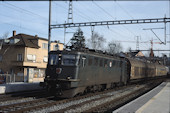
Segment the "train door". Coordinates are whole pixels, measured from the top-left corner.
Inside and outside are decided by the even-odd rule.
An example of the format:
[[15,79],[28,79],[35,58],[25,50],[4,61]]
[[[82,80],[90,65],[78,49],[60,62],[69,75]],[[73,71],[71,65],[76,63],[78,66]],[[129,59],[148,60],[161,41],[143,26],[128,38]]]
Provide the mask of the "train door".
[[122,62],[121,60],[121,73],[120,82],[126,85],[127,83],[128,78],[127,69],[127,63],[124,59]]
[[88,64],[87,63],[88,57],[84,55],[80,55],[79,63],[78,76],[79,79],[84,80],[80,82],[82,83],[80,84],[86,84],[86,82],[87,84],[86,79],[88,80],[87,73],[87,66]]
[[132,69],[131,64],[129,60],[125,58],[126,63],[125,66],[126,64],[125,69],[126,67],[125,71],[125,75],[127,80],[125,81],[129,82],[130,81],[131,71],[131,67]]
[[147,79],[149,72],[148,67],[148,63],[146,62],[144,63],[145,65],[144,69],[145,73],[145,77],[143,78]]

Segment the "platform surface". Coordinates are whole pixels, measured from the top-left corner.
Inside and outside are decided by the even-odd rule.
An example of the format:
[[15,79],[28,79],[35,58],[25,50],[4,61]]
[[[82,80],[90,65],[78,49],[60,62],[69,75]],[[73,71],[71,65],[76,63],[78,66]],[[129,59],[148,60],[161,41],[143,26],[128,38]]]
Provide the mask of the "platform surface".
[[42,89],[42,87],[40,87],[38,82],[36,83],[28,83],[20,82],[16,82],[16,83],[2,84],[0,84],[0,94],[10,93],[23,91],[36,90]]
[[164,82],[152,90],[138,98],[129,103],[114,111],[112,112],[115,113],[170,113],[170,82]]

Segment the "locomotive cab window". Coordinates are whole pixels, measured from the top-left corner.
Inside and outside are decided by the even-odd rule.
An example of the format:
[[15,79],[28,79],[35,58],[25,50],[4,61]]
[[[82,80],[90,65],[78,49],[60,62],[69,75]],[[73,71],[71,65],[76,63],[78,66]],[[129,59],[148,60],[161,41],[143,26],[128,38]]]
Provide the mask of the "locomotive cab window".
[[57,65],[58,63],[58,55],[54,54],[50,54],[49,57],[49,64],[52,65]]
[[74,55],[63,55],[62,58],[62,65],[64,65],[71,66],[76,65],[76,56]]

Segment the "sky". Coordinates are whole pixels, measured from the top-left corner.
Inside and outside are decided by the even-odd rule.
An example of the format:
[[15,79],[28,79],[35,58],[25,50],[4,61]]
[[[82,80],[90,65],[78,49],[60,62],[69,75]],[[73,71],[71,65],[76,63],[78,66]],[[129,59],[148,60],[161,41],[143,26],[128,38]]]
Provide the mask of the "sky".
[[[145,19],[159,18],[170,17],[170,10],[169,1],[73,1],[73,23],[84,22],[108,21],[119,20]],[[9,33],[9,37],[12,36],[12,31],[16,29],[16,33],[23,33],[31,35],[37,35],[43,38],[48,38],[48,29],[49,7],[49,2],[47,1],[4,1],[0,1],[0,36],[2,36],[6,33]],[[133,50],[137,49],[136,48],[136,43],[134,42],[138,39],[135,37],[140,37],[138,42],[147,42],[145,43],[139,43],[139,49],[148,50],[151,46],[150,41],[152,38],[154,42],[159,42],[158,38],[149,30],[144,30],[142,29],[155,28],[164,28],[164,23],[153,23],[151,24],[138,24],[118,25],[102,26],[98,26],[94,27],[94,31],[101,35],[106,39],[107,43],[113,41],[119,41],[123,47],[123,51],[127,51],[129,47]],[[52,1],[52,25],[59,24],[64,24],[66,21],[67,23],[69,2],[59,1]],[[63,27],[58,29],[52,29],[51,41],[58,40],[64,44],[64,31]],[[65,37],[66,39],[65,43],[68,43],[73,34],[78,28],[67,28],[66,31],[67,32]],[[91,37],[91,27],[80,27],[84,33],[85,38],[88,39]],[[153,49],[166,49],[164,50],[170,49],[170,42],[165,45],[161,44],[153,44]],[[164,42],[164,29],[155,29],[153,30],[160,39]],[[167,28],[166,33],[167,41],[170,41],[170,23],[167,23],[166,26]],[[163,54],[169,55],[169,52],[155,52],[155,54],[160,56]],[[143,53],[146,54],[146,52]]]

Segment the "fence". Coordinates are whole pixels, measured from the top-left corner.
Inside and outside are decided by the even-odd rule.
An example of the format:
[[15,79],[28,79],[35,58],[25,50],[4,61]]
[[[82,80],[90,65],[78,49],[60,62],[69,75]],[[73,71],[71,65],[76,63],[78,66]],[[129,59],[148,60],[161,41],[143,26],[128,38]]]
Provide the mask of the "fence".
[[15,75],[13,76],[10,74],[0,74],[0,84],[5,84],[13,82],[15,82]]

